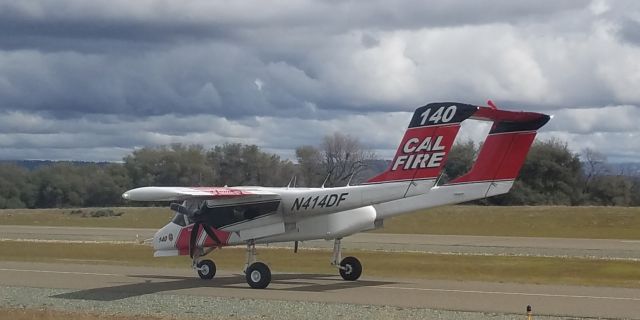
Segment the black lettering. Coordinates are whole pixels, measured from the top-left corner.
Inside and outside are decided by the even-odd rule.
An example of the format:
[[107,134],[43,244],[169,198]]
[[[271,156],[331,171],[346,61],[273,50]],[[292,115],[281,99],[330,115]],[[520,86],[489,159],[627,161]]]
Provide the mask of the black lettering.
[[326,204],[326,200],[327,202],[328,195],[325,195],[320,201],[318,204],[319,207],[324,207]]
[[308,209],[309,205],[310,205],[311,197],[310,197],[304,202],[305,203],[301,206],[305,208],[305,210]]
[[335,205],[338,199],[338,198],[337,194],[331,194],[328,198],[327,202],[326,207],[331,207]]
[[316,196],[313,200],[313,204],[312,209],[315,208],[316,205],[319,198],[319,196]]
[[304,198],[302,198],[302,201],[300,198],[296,198],[293,205],[291,209],[291,211],[298,210],[300,210],[302,203]]
[[346,200],[346,195],[347,197],[348,193],[342,193],[336,204],[336,206],[339,206],[341,201]]

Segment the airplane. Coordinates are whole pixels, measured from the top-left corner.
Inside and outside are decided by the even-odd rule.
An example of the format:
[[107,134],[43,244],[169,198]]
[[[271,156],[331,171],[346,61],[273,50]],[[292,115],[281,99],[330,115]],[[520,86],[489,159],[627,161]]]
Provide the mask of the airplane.
[[[271,283],[271,269],[264,263],[256,260],[256,245],[283,242],[294,242],[296,252],[300,241],[322,239],[334,241],[331,263],[345,281],[355,281],[362,275],[362,265],[356,257],[342,257],[341,239],[355,233],[381,228],[386,220],[399,215],[444,205],[459,203],[507,193],[513,185],[538,130],[549,121],[550,116],[541,113],[500,110],[489,100],[487,107],[454,102],[430,103],[415,110],[394,157],[386,171],[361,184],[327,188],[237,186],[232,187],[142,187],[126,191],[121,197],[134,201],[167,201],[175,214],[174,219],[156,233],[152,241],[155,257],[190,255],[192,265],[201,279],[212,279],[216,272],[215,262],[202,258],[216,249],[227,246],[246,245],[246,259],[243,270],[246,281],[251,288],[264,289]],[[462,122],[468,119],[489,121],[493,123],[472,167],[467,173],[444,184],[437,184]]]

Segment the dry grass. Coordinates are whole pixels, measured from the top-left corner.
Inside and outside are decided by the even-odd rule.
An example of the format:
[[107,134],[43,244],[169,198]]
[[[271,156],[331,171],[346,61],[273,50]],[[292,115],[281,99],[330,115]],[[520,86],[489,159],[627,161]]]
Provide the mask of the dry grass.
[[[450,255],[415,253],[396,253],[359,251],[343,253],[356,255],[363,263],[365,276],[462,280],[472,280],[498,282],[538,283],[628,287],[640,288],[640,262],[594,260],[570,258],[552,258]],[[4,260],[16,261],[73,262],[125,265],[138,265],[187,268],[191,261],[185,257],[153,258],[150,247],[139,245],[85,244],[33,243],[24,242],[2,241],[0,245],[0,257]],[[275,272],[293,272],[333,274],[337,271],[329,265],[331,252],[323,250],[301,250],[296,254],[284,249],[260,249],[258,259],[267,262]],[[221,270],[239,270],[244,262],[244,250],[239,248],[225,248],[210,255]]]
[[[546,237],[632,239],[640,239],[640,207],[574,207],[552,206],[493,207],[481,206],[447,206],[401,216],[385,221],[385,227],[374,232],[417,234],[480,235]],[[92,227],[160,228],[170,220],[173,214],[169,209],[158,207],[144,208],[113,208],[114,211],[123,212],[122,216],[93,218],[69,214],[74,209],[24,209],[16,210],[10,209],[0,210],[0,224],[5,225],[79,226]],[[87,212],[94,210],[90,209],[81,209]]]
[[0,209],[0,225],[7,225],[57,226],[101,227],[140,228],[159,228],[163,226],[173,217],[173,213],[167,208],[163,207],[116,207],[112,208],[114,212],[123,213],[122,215],[110,217],[84,217],[80,214],[71,214],[72,211],[79,210],[88,213],[98,208],[62,209]]
[[624,239],[640,239],[640,207],[582,207],[548,206],[491,207],[483,206],[448,206],[428,210],[398,217],[385,221],[385,228],[374,232],[392,233],[423,234],[472,235],[547,237],[577,238]]
[[169,317],[168,317],[136,316],[112,315],[103,315],[88,313],[71,312],[46,309],[22,309],[0,308],[0,320],[147,320],[174,319]]

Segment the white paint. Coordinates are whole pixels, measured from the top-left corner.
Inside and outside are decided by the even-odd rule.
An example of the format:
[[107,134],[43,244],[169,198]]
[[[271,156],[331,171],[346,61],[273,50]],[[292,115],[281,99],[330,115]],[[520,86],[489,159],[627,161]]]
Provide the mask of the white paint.
[[454,289],[426,288],[398,287],[385,286],[383,287],[371,287],[378,289],[412,290],[419,291],[444,292],[460,293],[481,294],[507,295],[530,296],[534,296],[558,298],[592,299],[613,300],[640,301],[640,298],[626,297],[597,296],[581,295],[558,294],[536,293],[517,292],[495,291],[470,290]]

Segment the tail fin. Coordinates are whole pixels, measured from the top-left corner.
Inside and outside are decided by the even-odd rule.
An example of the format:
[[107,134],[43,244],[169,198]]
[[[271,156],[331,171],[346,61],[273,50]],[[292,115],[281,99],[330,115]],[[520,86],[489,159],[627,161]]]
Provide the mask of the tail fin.
[[379,175],[367,181],[367,183],[382,183],[396,181],[431,180],[435,180],[441,173],[452,145],[459,130],[461,122],[470,117],[479,109],[475,106],[466,104],[448,102],[442,103],[432,103],[416,109],[398,148],[394,158],[387,170]]
[[538,129],[544,125],[550,120],[550,116],[538,113],[505,111],[487,107],[477,107],[477,110],[469,118],[479,120],[492,121],[493,125],[471,170],[466,174],[444,185],[432,188],[428,191],[417,196],[400,200],[376,204],[377,220],[428,208],[474,200],[505,193],[509,191],[524,162]]
[[[506,193],[519,173],[538,130],[549,121],[550,116],[543,114],[528,112],[518,112],[506,111],[485,107],[479,107],[477,112],[470,118],[475,119],[493,121],[493,125],[485,141],[471,170],[466,174],[451,181],[446,185],[451,185],[484,182],[492,182],[494,186],[488,189],[485,196],[489,196]],[[496,182],[508,182],[505,184],[500,184]]]

